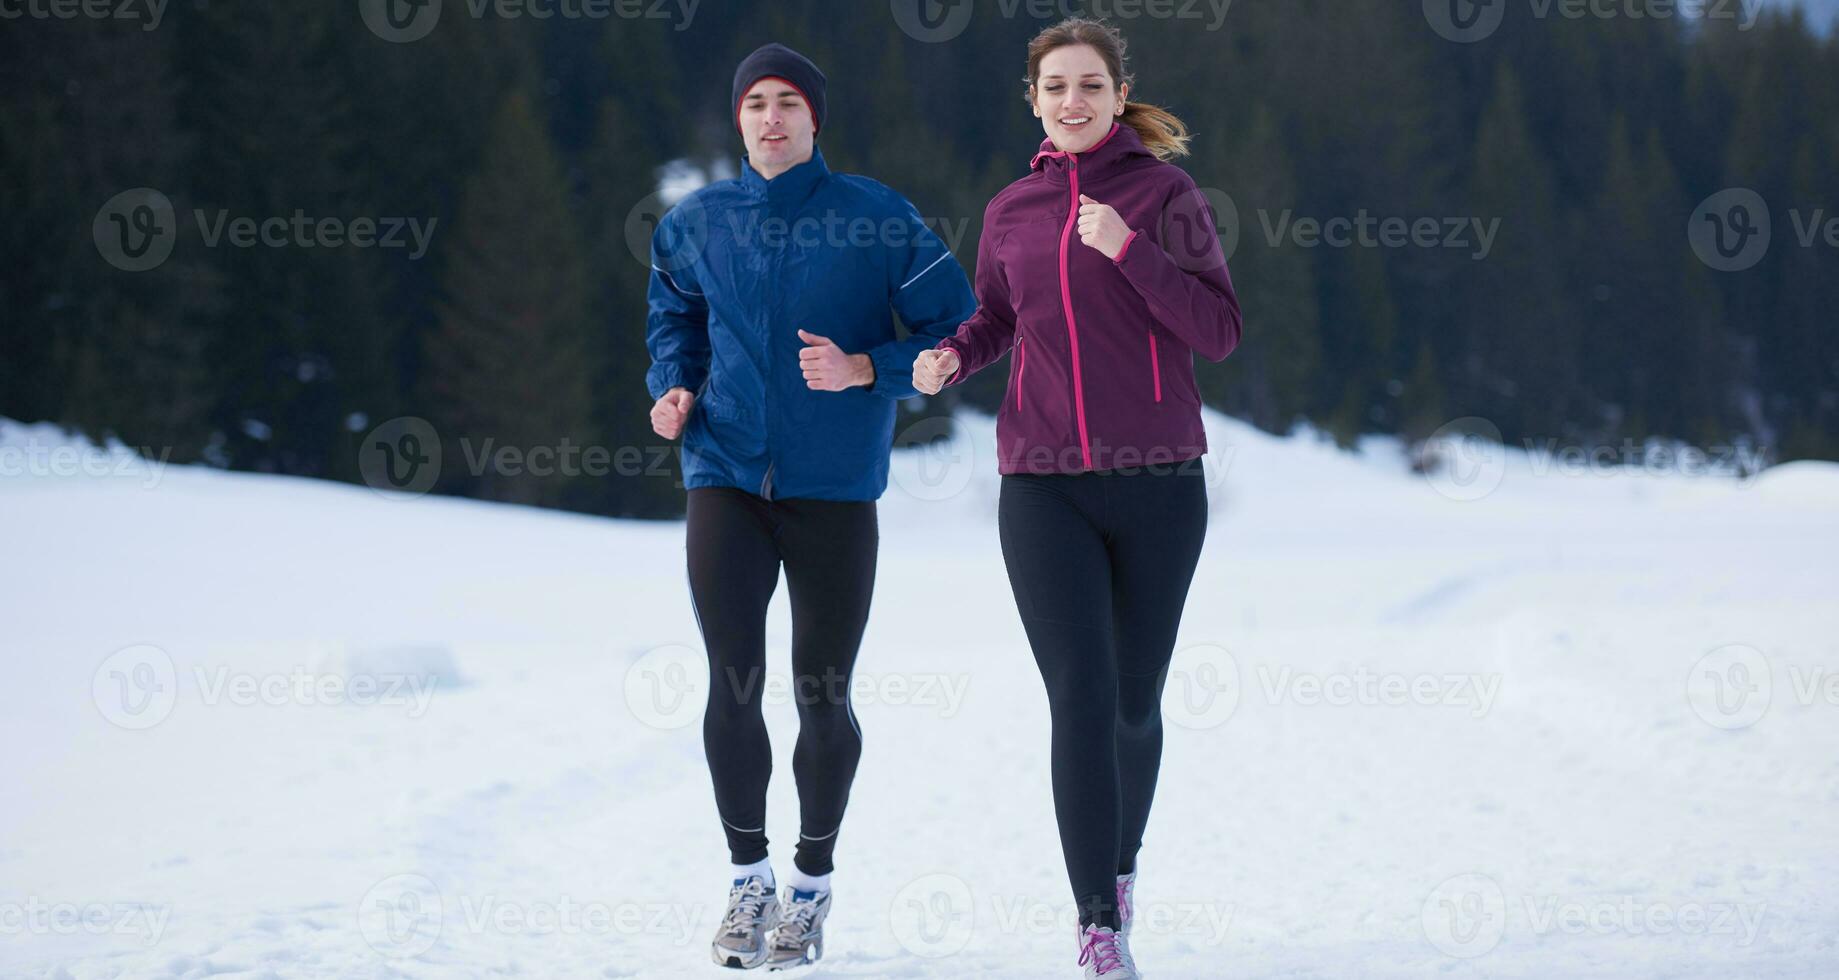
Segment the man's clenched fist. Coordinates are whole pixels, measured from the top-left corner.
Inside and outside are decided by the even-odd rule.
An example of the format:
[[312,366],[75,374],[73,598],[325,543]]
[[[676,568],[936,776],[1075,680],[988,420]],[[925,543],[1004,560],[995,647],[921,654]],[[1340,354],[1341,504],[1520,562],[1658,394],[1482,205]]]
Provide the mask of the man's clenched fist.
[[854,387],[871,385],[875,378],[871,359],[865,354],[848,354],[828,338],[800,329],[797,335],[808,345],[799,351],[800,367],[809,389],[835,392]]
[[679,437],[692,409],[695,399],[694,394],[686,388],[674,387],[656,401],[650,413],[653,430],[662,437],[673,440]]

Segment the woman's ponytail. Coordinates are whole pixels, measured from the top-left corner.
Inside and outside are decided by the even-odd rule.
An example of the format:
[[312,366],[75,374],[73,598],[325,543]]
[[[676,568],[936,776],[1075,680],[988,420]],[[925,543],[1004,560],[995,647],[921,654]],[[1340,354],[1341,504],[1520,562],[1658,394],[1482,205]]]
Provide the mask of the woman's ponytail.
[[1188,142],[1192,139],[1184,122],[1163,108],[1145,103],[1129,101],[1119,119],[1120,123],[1134,128],[1143,143],[1157,158],[1165,161],[1189,154]]

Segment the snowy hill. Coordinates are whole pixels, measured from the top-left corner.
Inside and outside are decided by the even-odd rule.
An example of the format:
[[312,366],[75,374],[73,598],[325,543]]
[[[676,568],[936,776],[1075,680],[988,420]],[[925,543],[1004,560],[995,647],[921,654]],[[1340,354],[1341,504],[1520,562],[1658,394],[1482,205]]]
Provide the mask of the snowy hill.
[[[1276,438],[1211,415],[1213,519],[1169,687],[1166,762],[1142,860],[1136,957],[1152,977],[1820,977],[1833,973],[1839,858],[1839,466],[1802,462],[1738,477],[1588,466],[1576,459],[1463,444],[1431,475],[1414,474],[1390,439],[1348,453],[1310,437]],[[684,584],[681,524],[626,522],[109,457],[46,427],[0,423],[1,630],[0,976],[727,977],[707,960],[728,870],[700,746],[701,649]],[[991,422],[970,416],[949,445],[900,455],[883,508],[877,597],[854,688],[866,749],[841,839],[827,957],[810,977],[1076,976],[1071,912],[1048,793],[1046,701],[1015,615],[997,544]],[[782,868],[797,824],[789,758],[796,716],[769,680],[767,712],[778,760],[768,826]],[[782,589],[771,612],[769,665],[783,684],[790,622]]]

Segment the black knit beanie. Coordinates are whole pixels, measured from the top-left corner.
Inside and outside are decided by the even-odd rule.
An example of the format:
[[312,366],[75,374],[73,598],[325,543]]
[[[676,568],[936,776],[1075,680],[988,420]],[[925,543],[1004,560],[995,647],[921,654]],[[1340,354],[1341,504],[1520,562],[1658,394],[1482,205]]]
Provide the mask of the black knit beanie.
[[775,41],[758,48],[743,60],[735,71],[731,101],[737,126],[741,100],[747,91],[762,78],[774,77],[781,78],[793,85],[804,97],[814,118],[814,132],[821,131],[826,115],[825,76],[808,58]]

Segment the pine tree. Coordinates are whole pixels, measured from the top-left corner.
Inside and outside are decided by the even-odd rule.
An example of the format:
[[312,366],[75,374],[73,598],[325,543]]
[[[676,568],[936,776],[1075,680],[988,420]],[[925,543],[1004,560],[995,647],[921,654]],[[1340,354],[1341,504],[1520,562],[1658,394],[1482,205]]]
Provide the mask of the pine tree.
[[104,22],[46,22],[9,29],[11,51],[0,59],[0,212],[9,216],[0,229],[0,415],[26,420],[51,420],[100,438],[112,436],[179,461],[195,460],[208,441],[212,382],[203,350],[204,320],[218,296],[218,280],[196,255],[180,247],[156,268],[127,272],[105,262],[90,232],[103,204],[130,188],[154,187],[180,206],[187,200],[190,142],[175,123],[178,83],[171,69],[172,35]]
[[[1832,328],[1835,310],[1839,308],[1839,277],[1835,277],[1833,249],[1821,240],[1821,225],[1839,218],[1839,179],[1835,179],[1832,155],[1820,152],[1814,135],[1803,137],[1790,159],[1791,203],[1776,233],[1784,252],[1780,263],[1781,301],[1779,319],[1761,331],[1766,370],[1764,383],[1770,391],[1779,392],[1785,431],[1781,450],[1784,455],[1830,458],[1839,454],[1839,343]],[[1804,247],[1796,236],[1811,231],[1816,240]]]
[[1569,289],[1563,273],[1564,245],[1557,216],[1559,203],[1550,165],[1526,125],[1520,84],[1511,69],[1503,63],[1495,77],[1495,93],[1479,125],[1469,211],[1483,220],[1501,220],[1493,252],[1469,273],[1463,298],[1466,401],[1483,407],[1510,439],[1526,434],[1562,434],[1583,405],[1577,377],[1578,349]]
[[1196,369],[1204,400],[1218,408],[1243,417],[1269,431],[1282,433],[1307,412],[1321,365],[1318,300],[1313,259],[1308,251],[1283,242],[1268,243],[1258,214],[1292,207],[1298,191],[1273,111],[1259,105],[1245,131],[1227,132],[1222,127],[1200,135],[1194,166],[1197,182],[1207,186],[1217,174],[1219,188],[1233,200],[1238,210],[1238,247],[1228,264],[1246,322],[1240,348],[1219,365],[1197,360]]
[[603,100],[596,142],[585,158],[587,242],[594,287],[590,289],[586,354],[596,373],[592,388],[596,427],[612,452],[637,459],[643,470],[599,482],[594,489],[594,510],[630,516],[662,516],[674,513],[682,506],[676,479],[676,454],[650,430],[648,411],[653,403],[644,381],[650,358],[646,346],[649,224],[631,224],[635,210],[652,194],[663,159],[653,155],[652,143],[630,138],[637,124],[621,97]]
[[[588,446],[593,440],[590,386],[594,367],[586,360],[585,317],[589,292],[582,239],[576,227],[560,165],[526,95],[518,91],[507,97],[496,113],[482,161],[466,182],[453,231],[441,241],[447,250],[445,299],[439,306],[439,329],[428,340],[426,384],[448,460],[485,459],[487,441],[533,458],[536,451]],[[447,484],[491,499],[550,506],[571,501],[575,482],[566,475],[543,475],[489,465],[477,476],[444,468]]]
[[[317,245],[318,224],[306,225],[303,240],[293,231],[296,215],[312,221],[433,217],[406,213],[363,193],[355,147],[354,101],[345,56],[351,11],[318,5],[264,4],[205,7],[183,33],[186,92],[180,119],[200,140],[193,173],[197,210],[206,229],[223,228],[213,246],[204,232],[190,243],[225,280],[225,304],[216,319],[207,354],[223,382],[214,411],[226,460],[235,467],[352,479],[357,475],[356,436],[394,382],[389,367],[399,322],[380,313],[388,278],[411,260],[410,249]],[[287,222],[282,244],[235,245],[226,221]]]

